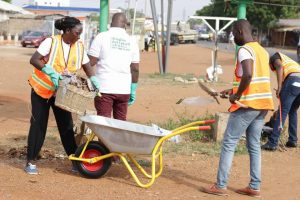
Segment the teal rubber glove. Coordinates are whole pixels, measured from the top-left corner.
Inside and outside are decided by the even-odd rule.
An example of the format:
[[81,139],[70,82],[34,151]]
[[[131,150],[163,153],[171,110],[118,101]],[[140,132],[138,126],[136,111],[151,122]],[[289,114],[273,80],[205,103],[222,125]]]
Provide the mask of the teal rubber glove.
[[92,76],[89,78],[91,82],[97,91],[98,90],[100,89],[100,84],[97,77],[96,76]]
[[41,71],[43,72],[49,76],[50,76],[52,82],[53,82],[55,89],[59,88],[58,87],[58,83],[60,79],[61,81],[62,77],[62,76],[53,69],[50,65],[46,64],[45,64]]
[[136,98],[136,91],[138,84],[136,83],[132,83],[131,85],[131,89],[130,98],[128,102],[128,105],[131,105],[135,102]]

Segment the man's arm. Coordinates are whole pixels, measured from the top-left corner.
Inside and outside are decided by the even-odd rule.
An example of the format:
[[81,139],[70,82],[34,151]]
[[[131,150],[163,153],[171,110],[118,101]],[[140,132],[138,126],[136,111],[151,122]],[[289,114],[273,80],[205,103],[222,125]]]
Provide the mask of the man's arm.
[[132,79],[132,83],[136,83],[138,82],[139,74],[139,63],[131,63],[131,66],[130,64]]
[[282,63],[280,59],[276,59],[274,63],[275,69],[276,67],[277,83],[277,88],[276,95],[278,99],[279,97],[279,95],[282,87],[283,77],[283,70]]
[[95,63],[97,63],[99,59],[96,57],[89,55],[88,56],[90,60],[90,65],[93,66],[97,64]]
[[253,60],[251,59],[246,59],[241,62],[243,71],[243,73],[239,87],[237,93],[231,95],[229,100],[230,100],[231,103],[234,103],[235,100],[239,100],[243,92],[249,85],[251,81],[253,72]]
[[94,71],[90,63],[90,62],[87,63],[82,65],[84,71],[87,76],[90,77],[95,75]]

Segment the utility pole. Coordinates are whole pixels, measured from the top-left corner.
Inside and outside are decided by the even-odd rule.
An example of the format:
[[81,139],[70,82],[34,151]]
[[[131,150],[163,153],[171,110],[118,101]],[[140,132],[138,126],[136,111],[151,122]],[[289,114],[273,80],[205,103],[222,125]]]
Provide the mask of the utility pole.
[[131,34],[134,35],[134,31],[135,27],[136,16],[137,2],[139,0],[135,0],[134,13],[132,25],[132,29]]
[[132,0],[126,0],[128,1],[128,5],[126,15],[128,16],[126,16],[128,21],[130,21],[130,17],[131,19],[130,14],[130,1]]
[[170,40],[171,26],[172,16],[173,4],[173,0],[168,0],[168,4],[167,19],[167,29],[166,40],[166,44],[165,61],[165,73],[169,72],[168,71],[168,63],[170,44]]
[[165,44],[164,31],[165,33],[164,26],[164,0],[161,0],[161,38],[162,54],[162,60],[163,70],[164,74],[166,72],[165,59]]
[[145,4],[144,11],[145,19],[147,15],[146,16],[147,12],[147,0],[145,0]]
[[158,31],[157,18],[155,2],[154,0],[150,0],[150,2],[152,14],[154,27],[156,48],[158,57],[159,67],[160,74],[163,74],[164,72],[162,62],[162,58],[160,50],[160,39],[158,35]]

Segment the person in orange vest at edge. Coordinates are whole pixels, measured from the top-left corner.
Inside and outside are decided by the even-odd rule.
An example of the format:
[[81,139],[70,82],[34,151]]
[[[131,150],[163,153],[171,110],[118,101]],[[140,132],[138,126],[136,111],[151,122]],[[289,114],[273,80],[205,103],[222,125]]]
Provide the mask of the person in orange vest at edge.
[[[35,163],[44,141],[46,133],[50,106],[52,108],[56,121],[63,146],[67,155],[75,153],[77,146],[75,140],[73,128],[73,122],[71,113],[54,105],[55,99],[55,92],[58,86],[59,79],[62,79],[62,75],[71,75],[77,72],[82,67],[96,89],[99,89],[99,83],[90,65],[89,59],[84,49],[83,45],[79,40],[83,29],[80,21],[76,18],[68,16],[55,21],[55,28],[63,31],[62,35],[56,35],[45,39],[31,58],[30,62],[34,67],[33,72],[29,78],[29,83],[32,88],[31,93],[32,114],[30,122],[30,126],[28,138],[27,159],[25,170],[28,174],[39,174]],[[71,170],[76,170],[73,166]]]
[[[223,196],[228,195],[227,188],[228,180],[235,149],[242,135],[246,132],[246,144],[250,159],[250,182],[247,187],[235,191],[238,193],[255,197],[260,197],[261,173],[261,150],[260,145],[261,133],[264,123],[264,119],[268,111],[273,109],[273,102],[270,82],[269,57],[267,51],[258,43],[254,41],[250,23],[246,20],[243,19],[236,21],[233,25],[234,42],[240,47],[237,53],[237,59],[234,74],[233,88],[221,92],[222,96],[229,95],[231,106],[229,109],[230,113],[227,126],[224,135],[220,157],[217,178],[217,182],[209,187],[202,188],[203,192],[211,194]],[[242,107],[235,103],[237,100],[246,106]]]
[[276,151],[281,131],[288,114],[289,118],[288,132],[289,134],[288,140],[285,145],[285,146],[289,148],[293,148],[297,147],[297,126],[298,120],[297,113],[300,103],[300,65],[296,62],[290,58],[280,52],[276,52],[272,57],[271,55],[269,64],[272,71],[276,72],[277,78],[277,86],[276,95],[280,102],[279,111],[275,121],[272,133],[268,137],[268,142],[261,146],[262,149],[270,151]]

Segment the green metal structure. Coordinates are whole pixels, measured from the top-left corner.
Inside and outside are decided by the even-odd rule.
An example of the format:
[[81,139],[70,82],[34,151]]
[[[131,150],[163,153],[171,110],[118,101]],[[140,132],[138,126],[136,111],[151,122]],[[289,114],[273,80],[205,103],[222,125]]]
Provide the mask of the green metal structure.
[[102,32],[107,31],[107,27],[109,15],[109,0],[100,0],[100,10],[99,27],[99,31]]

